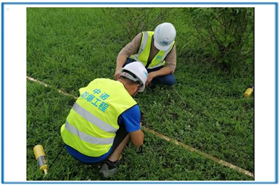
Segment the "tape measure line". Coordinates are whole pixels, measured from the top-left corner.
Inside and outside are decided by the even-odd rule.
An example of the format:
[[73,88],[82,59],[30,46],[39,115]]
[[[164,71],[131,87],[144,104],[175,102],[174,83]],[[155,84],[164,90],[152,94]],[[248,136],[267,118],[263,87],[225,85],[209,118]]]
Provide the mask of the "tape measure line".
[[157,132],[153,130],[143,126],[141,127],[146,131],[155,135],[162,139],[172,143],[176,145],[181,146],[186,149],[192,152],[194,152],[205,157],[206,158],[214,161],[217,163],[230,168],[238,171],[239,172],[251,177],[254,177],[254,174],[250,172],[232,164],[225,161],[219,159],[206,153],[192,147],[183,143],[168,137]]
[[[45,86],[45,87],[56,88],[52,86],[40,81],[33,78],[29,76],[27,76],[28,81],[29,80]],[[75,96],[59,89],[57,89],[58,92],[67,96],[69,96],[73,98],[77,99],[79,98]]]
[[[200,155],[217,163],[226,167],[228,167],[246,175],[254,178],[254,174],[237,166],[227,162],[219,159],[206,153],[187,145],[183,143],[166,136],[155,131],[146,127],[142,126],[142,127],[145,131],[150,133],[162,139],[172,143],[176,145],[180,146],[192,152],[194,152]],[[27,79],[31,81],[45,86],[46,87],[55,88],[55,87],[52,86],[40,81],[33,78],[29,76],[27,76]],[[66,96],[69,96],[73,98],[78,99],[78,97],[56,88],[57,90],[60,93]],[[178,94],[177,90],[176,93]],[[175,87],[174,89],[176,90]]]

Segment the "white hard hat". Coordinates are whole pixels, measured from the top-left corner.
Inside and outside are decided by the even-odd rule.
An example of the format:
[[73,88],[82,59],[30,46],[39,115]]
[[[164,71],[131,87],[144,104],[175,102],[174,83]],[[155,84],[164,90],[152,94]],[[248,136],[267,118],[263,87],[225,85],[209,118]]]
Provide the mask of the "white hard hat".
[[140,61],[137,61],[130,63],[123,67],[122,69],[121,76],[125,77],[135,82],[140,82],[140,87],[138,91],[141,92],[143,92],[145,88],[145,84],[148,76],[148,73],[144,65]]
[[154,34],[154,44],[157,49],[164,51],[168,50],[171,46],[173,42],[175,39],[176,35],[176,31],[174,27],[171,23],[161,23],[163,24],[159,24],[155,29]]

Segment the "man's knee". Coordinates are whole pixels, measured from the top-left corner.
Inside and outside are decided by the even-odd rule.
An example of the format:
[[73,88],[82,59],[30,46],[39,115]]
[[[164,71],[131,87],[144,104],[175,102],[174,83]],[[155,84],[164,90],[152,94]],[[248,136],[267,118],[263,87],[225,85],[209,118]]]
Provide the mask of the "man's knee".
[[172,86],[175,82],[175,78],[173,74],[170,74],[165,76],[161,76],[154,78],[155,79],[151,82],[155,85],[158,84],[168,85],[166,86]]
[[163,84],[170,86],[174,85],[176,81],[175,80],[175,76],[173,74],[169,74],[171,75],[167,75],[165,78],[164,77]]

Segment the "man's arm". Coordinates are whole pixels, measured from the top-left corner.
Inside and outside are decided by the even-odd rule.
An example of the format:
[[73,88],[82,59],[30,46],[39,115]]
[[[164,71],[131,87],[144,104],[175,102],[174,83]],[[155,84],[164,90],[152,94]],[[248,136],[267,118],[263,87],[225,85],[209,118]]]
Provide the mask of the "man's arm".
[[116,62],[116,69],[114,77],[116,79],[118,79],[120,75],[121,71],[122,68],[125,63],[127,58],[132,55],[137,53],[138,50],[140,46],[142,35],[142,33],[139,33],[135,38],[122,49],[118,55]]
[[117,58],[116,64],[116,68],[115,72],[114,77],[116,80],[120,77],[121,71],[122,68],[125,63],[127,58],[128,58],[128,56],[124,54],[119,54]]
[[129,133],[131,139],[134,145],[134,146],[139,147],[143,145],[144,138],[144,134],[141,129],[140,130],[132,132]]
[[164,67],[163,67],[157,71],[150,72],[148,75],[148,78],[146,82],[146,87],[153,79],[154,78],[158,76],[168,75],[169,74],[174,73],[176,66],[176,45],[174,45],[172,50],[170,52],[166,57],[165,59],[165,63]]
[[128,132],[131,139],[134,145],[138,147],[142,145],[144,140],[144,134],[141,129],[142,124],[141,124],[140,120],[141,116],[140,112],[139,107],[140,106],[136,105],[126,111],[119,117],[119,121],[117,122],[125,124],[126,130]]
[[156,78],[154,77],[170,74],[174,72],[172,71],[171,71],[169,67],[164,67],[158,70],[159,71],[150,72],[148,75],[147,81],[146,82],[146,86],[154,79],[152,78]]

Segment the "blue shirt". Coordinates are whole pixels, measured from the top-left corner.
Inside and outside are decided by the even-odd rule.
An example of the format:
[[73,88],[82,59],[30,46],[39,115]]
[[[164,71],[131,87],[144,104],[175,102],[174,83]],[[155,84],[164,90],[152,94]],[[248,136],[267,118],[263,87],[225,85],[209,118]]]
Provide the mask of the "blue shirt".
[[[119,116],[118,121],[119,126],[124,124],[127,132],[133,132],[139,130],[140,130],[140,118],[141,118],[139,106],[137,105],[134,106],[127,110]],[[105,154],[99,157],[93,157],[87,156],[81,153],[69,146],[65,144],[67,151],[75,158],[84,163],[95,163],[100,162],[106,159],[109,154],[111,153],[112,149],[112,148]]]
[[140,124],[140,118],[141,118],[139,106],[137,105],[134,106],[127,110],[119,116],[118,120],[118,124],[121,125],[125,125],[127,133],[128,132],[133,132],[141,129]]

